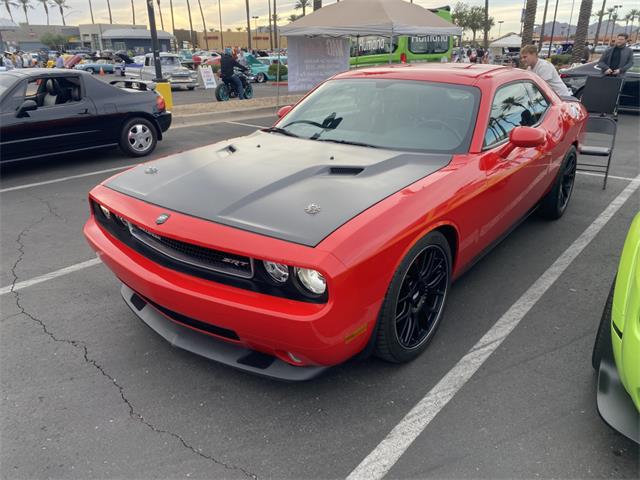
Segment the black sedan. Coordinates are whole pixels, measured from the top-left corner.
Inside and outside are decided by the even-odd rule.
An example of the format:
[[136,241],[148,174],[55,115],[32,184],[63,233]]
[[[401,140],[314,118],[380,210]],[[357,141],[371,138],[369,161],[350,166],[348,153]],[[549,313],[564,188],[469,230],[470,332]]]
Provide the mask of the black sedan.
[[138,157],[150,154],[171,124],[171,113],[167,111],[163,97],[141,82],[113,81],[121,86],[111,85],[93,77],[88,73],[76,70],[50,69],[21,69],[0,73],[0,161],[4,163],[50,155],[57,155],[97,148],[118,146],[128,155]]
[[[632,68],[626,73],[625,80],[620,97],[620,110],[640,111],[640,55],[634,53],[634,63]],[[572,91],[576,97],[580,97],[588,76],[603,76],[603,72],[597,67],[598,62],[591,62],[586,64],[560,71],[560,76],[563,81]]]

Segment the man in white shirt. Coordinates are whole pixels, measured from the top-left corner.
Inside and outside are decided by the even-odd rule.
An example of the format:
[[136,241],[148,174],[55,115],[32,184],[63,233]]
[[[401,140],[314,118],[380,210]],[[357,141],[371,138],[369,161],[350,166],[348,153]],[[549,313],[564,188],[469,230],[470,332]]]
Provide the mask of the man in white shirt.
[[555,67],[549,62],[543,59],[538,58],[538,51],[536,46],[530,45],[526,45],[521,50],[521,61],[528,67],[526,68],[541,77],[560,97],[573,95],[562,81]]

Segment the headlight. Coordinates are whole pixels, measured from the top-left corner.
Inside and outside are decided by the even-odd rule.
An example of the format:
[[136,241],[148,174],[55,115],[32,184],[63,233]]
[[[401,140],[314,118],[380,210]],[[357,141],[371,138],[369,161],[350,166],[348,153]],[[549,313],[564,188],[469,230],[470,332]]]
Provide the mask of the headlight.
[[108,219],[112,218],[111,217],[111,213],[105,206],[101,205],[100,204],[100,208],[104,216]]
[[310,292],[314,294],[319,295],[323,294],[326,290],[326,282],[324,278],[318,271],[310,269],[296,267],[295,272],[298,279],[305,288]]
[[289,267],[286,265],[278,263],[266,261],[262,261],[265,269],[271,278],[276,282],[282,284],[288,280],[289,276]]

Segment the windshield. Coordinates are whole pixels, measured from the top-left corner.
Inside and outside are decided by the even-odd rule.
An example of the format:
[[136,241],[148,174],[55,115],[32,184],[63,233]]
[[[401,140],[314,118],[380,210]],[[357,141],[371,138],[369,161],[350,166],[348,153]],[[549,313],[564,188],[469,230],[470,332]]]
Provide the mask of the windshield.
[[360,144],[382,148],[416,151],[458,153],[467,152],[473,131],[480,94],[478,88],[442,83],[380,79],[350,79],[329,81],[320,87],[278,123],[277,127],[289,134],[313,140]]
[[181,63],[179,58],[178,57],[170,56],[161,56],[160,59],[160,64],[164,66],[180,66]]
[[0,96],[1,96],[10,88],[14,85],[16,81],[16,77],[12,75],[4,75],[0,74]]

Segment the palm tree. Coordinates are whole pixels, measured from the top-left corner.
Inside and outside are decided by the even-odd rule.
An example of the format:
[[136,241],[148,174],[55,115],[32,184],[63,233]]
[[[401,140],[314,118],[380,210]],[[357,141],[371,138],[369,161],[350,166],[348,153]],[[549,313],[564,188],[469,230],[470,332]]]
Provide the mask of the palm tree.
[[175,28],[174,15],[173,4],[173,0],[169,0],[170,2],[170,8],[172,27],[172,33],[176,34],[175,33]]
[[133,0],[131,0],[132,14],[132,22],[134,26],[136,22],[135,19],[135,12]]
[[543,18],[542,20],[540,34],[538,46],[538,51],[540,51],[542,47],[542,45],[544,41],[545,27],[549,0],[545,0],[545,5],[543,13]]
[[111,9],[110,0],[106,0],[107,5],[108,9],[109,17],[110,24],[113,24],[112,13]]
[[246,0],[246,14],[247,24],[248,44],[248,49],[251,50],[252,48],[251,28],[250,19],[251,21],[250,13],[249,0]]
[[290,22],[294,22],[300,18],[298,15],[292,14],[288,17],[288,19]]
[[45,11],[47,25],[50,25],[49,6],[49,0],[35,0],[39,3],[41,3]]
[[527,0],[525,10],[525,16],[522,31],[522,46],[529,45],[533,44],[533,31],[534,27],[537,8],[537,0]]
[[89,1],[89,6],[91,18],[92,24],[94,24],[95,23],[94,18],[92,6],[91,0],[87,0]]
[[297,10],[302,8],[302,16],[306,16],[306,8],[311,6],[311,0],[298,0],[293,8]]
[[[633,27],[634,21],[636,18],[640,20],[640,9],[635,9],[631,10],[631,12],[633,15],[632,25],[631,32],[633,32]],[[640,29],[639,27],[638,29],[636,29],[635,41],[637,42],[638,40],[638,33]]]
[[54,4],[58,6],[61,16],[64,27],[66,24],[64,16],[64,9],[70,9],[70,8],[67,4],[67,0],[51,0],[55,3]]
[[607,43],[607,39],[612,16],[616,10],[615,7],[611,7],[606,10],[606,12],[608,15],[607,26],[606,24],[605,34],[604,38],[608,45],[610,42],[609,40]]
[[574,46],[572,52],[572,63],[576,63],[582,60],[586,46],[587,40],[593,0],[582,0],[579,13],[575,36],[574,37]]
[[160,18],[161,24],[161,28],[164,32],[164,28],[162,12],[160,2],[160,0],[157,0],[158,10]]
[[191,46],[192,50],[195,49],[195,42],[193,34],[194,34],[193,27],[192,18],[189,0],[186,1],[187,5],[188,14],[190,29],[190,34]]
[[209,50],[207,31],[205,20],[201,3],[201,0],[198,0],[199,10],[200,10],[203,26],[205,45],[206,49]]
[[597,12],[598,19],[598,23],[596,29],[594,40],[594,46],[598,46],[598,42],[599,34],[601,29],[602,21],[605,11],[606,0],[603,0],[602,7],[599,12]]
[[624,32],[627,33],[628,27],[629,22],[631,21],[633,17],[631,13],[631,11],[629,11],[625,16],[623,19],[625,22]]
[[31,0],[18,0],[18,5],[22,6],[25,16],[27,26],[28,24],[29,26],[28,14],[27,10],[28,8],[33,9],[34,7],[30,4]]
[[9,14],[12,21],[14,21],[11,10],[12,7],[17,7],[18,5],[15,1],[11,0],[2,0],[5,6],[7,11]]

